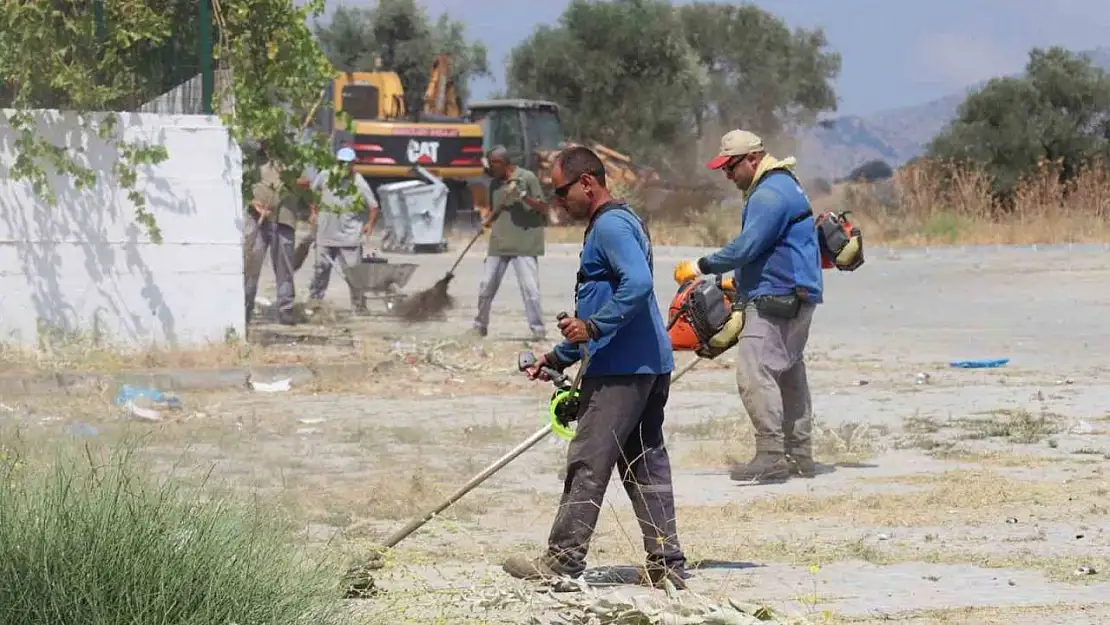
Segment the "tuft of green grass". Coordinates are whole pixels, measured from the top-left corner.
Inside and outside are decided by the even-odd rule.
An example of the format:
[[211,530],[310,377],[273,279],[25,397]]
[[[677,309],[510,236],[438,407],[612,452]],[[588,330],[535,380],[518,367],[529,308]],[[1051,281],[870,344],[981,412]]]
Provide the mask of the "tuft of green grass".
[[956,420],[956,425],[965,430],[964,439],[1004,438],[1011,442],[1021,444],[1031,444],[1045,441],[1061,431],[1061,417],[1046,411],[1036,415],[1024,409],[1014,410],[1000,409],[990,412],[989,418],[966,418]]
[[6,445],[0,455],[0,625],[42,625],[64,623],[79,625],[208,625],[212,624],[333,625],[345,622],[337,572],[299,552],[276,518],[261,508],[186,492],[169,482],[158,484],[125,446],[105,449],[62,447],[56,457],[43,462],[6,436]]

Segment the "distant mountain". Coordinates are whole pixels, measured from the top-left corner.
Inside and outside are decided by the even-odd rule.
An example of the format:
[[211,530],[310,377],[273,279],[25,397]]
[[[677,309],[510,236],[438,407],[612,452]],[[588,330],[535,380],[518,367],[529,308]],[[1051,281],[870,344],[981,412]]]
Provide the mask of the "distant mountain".
[[[838,178],[844,176],[857,166],[874,159],[882,159],[893,167],[897,167],[923,153],[927,145],[955,116],[958,107],[968,94],[984,86],[987,81],[983,81],[960,92],[920,105],[888,110],[864,116],[846,116],[822,122],[800,134],[797,152],[800,170],[808,177]],[[1102,47],[1087,52],[1097,65],[1110,72],[1110,47]]]

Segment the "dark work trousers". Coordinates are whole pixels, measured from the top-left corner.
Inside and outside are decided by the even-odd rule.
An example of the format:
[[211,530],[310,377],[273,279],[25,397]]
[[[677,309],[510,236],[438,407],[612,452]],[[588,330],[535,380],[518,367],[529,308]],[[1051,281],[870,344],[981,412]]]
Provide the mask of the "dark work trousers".
[[244,285],[246,312],[246,322],[248,326],[253,316],[254,301],[258,292],[260,273],[268,250],[270,254],[277,285],[277,309],[281,315],[292,316],[295,302],[294,275],[293,263],[295,232],[294,228],[285,224],[277,224],[269,220],[259,222],[251,217],[247,217],[247,227],[258,233],[251,241],[250,249],[246,250]]
[[567,471],[562,498],[549,538],[548,557],[560,572],[575,576],[585,570],[589,543],[596,526],[606,490],[614,467],[618,469],[642,531],[648,566],[663,566],[681,571],[685,568],[685,558],[678,541],[670,465],[662,430],[671,377],[670,373],[663,375],[617,375],[583,379],[581,386],[582,405],[575,436],[568,448]]

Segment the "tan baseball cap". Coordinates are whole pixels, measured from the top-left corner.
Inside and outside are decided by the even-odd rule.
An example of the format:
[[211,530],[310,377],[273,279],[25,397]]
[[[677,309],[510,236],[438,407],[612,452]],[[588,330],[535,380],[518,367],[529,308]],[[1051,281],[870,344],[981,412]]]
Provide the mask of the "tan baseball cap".
[[763,143],[761,138],[752,132],[736,129],[727,133],[721,137],[719,155],[707,162],[706,166],[712,170],[720,169],[731,159],[738,156],[743,156],[756,151],[763,150]]

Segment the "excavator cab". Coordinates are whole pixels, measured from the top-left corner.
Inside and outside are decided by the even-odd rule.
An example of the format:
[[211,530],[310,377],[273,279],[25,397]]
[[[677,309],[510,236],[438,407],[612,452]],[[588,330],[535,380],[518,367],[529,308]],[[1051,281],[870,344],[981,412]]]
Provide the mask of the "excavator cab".
[[471,119],[483,127],[483,149],[487,151],[495,145],[504,145],[514,163],[537,173],[541,170],[546,155],[563,148],[565,144],[558,105],[549,101],[517,99],[473,101],[468,106]]
[[404,118],[407,113],[404,100],[404,92],[399,75],[393,72],[377,71],[373,72],[345,72],[337,76],[330,88],[334,110],[343,110],[356,120],[394,120]]

